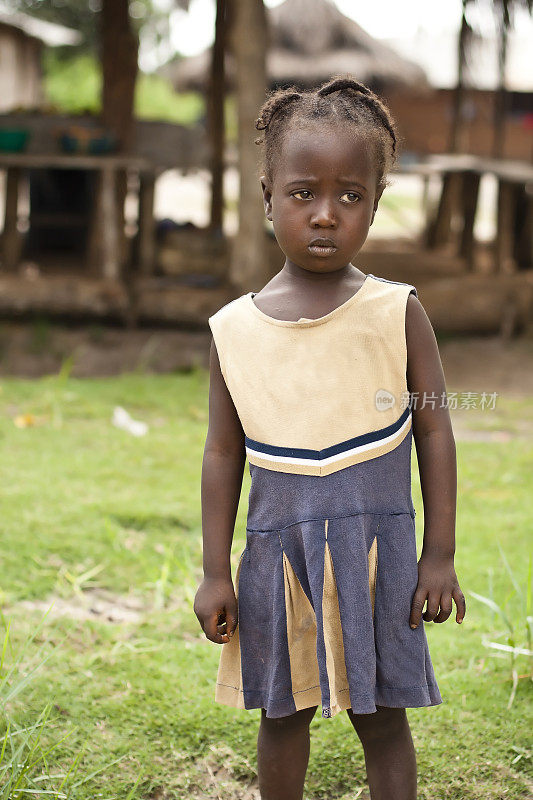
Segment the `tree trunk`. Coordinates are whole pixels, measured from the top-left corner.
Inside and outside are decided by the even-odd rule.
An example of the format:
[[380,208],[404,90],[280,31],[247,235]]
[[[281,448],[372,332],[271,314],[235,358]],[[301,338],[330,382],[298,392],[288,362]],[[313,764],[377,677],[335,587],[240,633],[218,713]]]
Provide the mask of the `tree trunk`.
[[[102,117],[104,126],[118,139],[118,147],[121,152],[129,152],[133,146],[134,124],[134,97],[138,68],[138,38],[131,25],[128,0],[103,0],[100,17],[101,31],[102,96]],[[116,220],[121,266],[126,262],[126,240],[124,228],[124,207],[127,189],[127,174],[123,169],[116,173]]]
[[131,26],[128,0],[103,0],[101,15],[101,58],[103,78],[102,95],[103,122],[119,140],[120,151],[126,152],[131,148],[134,128],[134,96],[138,67],[138,39]]
[[210,79],[208,89],[208,121],[210,145],[211,193],[210,228],[213,232],[222,233],[223,219],[223,186],[224,164],[224,110],[225,88],[224,58],[225,54],[225,30],[226,0],[217,0],[217,7],[215,31],[215,39],[212,52]]
[[457,61],[457,65],[458,77],[453,96],[452,115],[452,125],[450,135],[449,152],[455,153],[460,151],[460,142],[462,130],[462,108],[464,96],[464,70],[466,59],[466,53],[469,42],[471,30],[466,18],[466,10],[469,0],[462,0],[462,15],[461,24],[458,42]]
[[241,291],[258,290],[263,286],[269,274],[265,254],[265,219],[257,166],[258,153],[255,143],[255,123],[259,110],[265,99],[266,87],[266,63],[267,40],[266,29],[267,23],[263,0],[234,0],[231,43],[235,60],[238,121],[238,136],[240,183],[239,210],[239,229],[233,247],[230,279],[233,285]]
[[494,130],[493,153],[493,158],[500,158],[504,157],[505,135],[506,109],[507,104],[506,79],[507,48],[508,38],[508,32],[510,24],[509,11],[507,0],[502,0],[501,17],[499,21],[498,64],[498,86],[494,96],[494,113],[493,126]]

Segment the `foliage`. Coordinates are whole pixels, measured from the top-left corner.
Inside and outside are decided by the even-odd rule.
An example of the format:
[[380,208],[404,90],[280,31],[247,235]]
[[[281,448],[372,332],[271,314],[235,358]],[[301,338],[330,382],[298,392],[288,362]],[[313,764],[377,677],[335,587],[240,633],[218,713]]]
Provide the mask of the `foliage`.
[[[98,36],[97,13],[100,7],[100,0],[70,0],[66,2],[59,0],[7,0],[9,5],[12,9],[26,13],[46,21],[60,24],[78,31],[82,34],[83,40],[75,49],[79,52],[96,52],[98,48]],[[59,52],[67,54],[72,51],[72,47],[59,48]]]
[[[29,14],[44,20],[64,25],[81,32],[83,38],[81,43],[74,48],[69,47],[59,48],[60,56],[70,58],[73,52],[98,54],[99,47],[98,14],[101,8],[102,0],[69,0],[65,2],[61,0],[8,0],[9,7]],[[145,36],[155,44],[169,39],[169,13],[178,3],[170,0],[166,5],[148,0],[133,0],[130,4],[130,14],[133,24],[141,36]]]
[[[520,678],[533,682],[533,627],[532,604],[532,560],[530,555],[528,572],[525,588],[521,587],[515,574],[499,543],[498,544],[502,563],[510,578],[511,588],[506,593],[504,598],[498,602],[494,599],[491,581],[489,597],[470,591],[470,595],[490,608],[492,612],[492,623],[497,617],[504,626],[504,631],[496,630],[491,634],[490,640],[485,634],[483,638],[483,644],[492,650],[492,656],[504,659],[509,659],[512,687],[507,707],[509,709],[513,703],[516,693],[518,682]],[[529,660],[529,671],[519,676],[519,667],[522,656]],[[520,608],[509,612],[509,603],[516,596],[520,601]]]
[[205,115],[205,102],[203,96],[196,92],[176,93],[168,81],[157,75],[140,73],[136,84],[135,105],[136,116],[140,118],[164,120],[170,122],[179,123],[183,125],[195,125]]
[[67,59],[60,59],[55,50],[46,50],[44,56],[44,82],[46,101],[61,112],[72,113],[80,113],[84,112],[97,113],[101,110],[101,70],[95,58],[89,54],[83,54]]
[[[97,60],[89,54],[82,54],[67,59],[59,58],[54,51],[47,51],[44,63],[44,79],[47,102],[63,113],[99,113],[101,108],[100,88],[101,84],[101,71]],[[168,81],[157,75],[140,73],[137,81],[135,100],[135,111],[137,118],[156,119],[188,125],[193,125],[204,115],[204,101],[202,96],[193,92],[179,94],[175,93]]]
[[[533,0],[490,0],[496,25],[499,32],[500,39],[508,33],[515,23],[515,14],[520,9],[526,9],[530,14],[533,13]],[[466,0],[462,0],[462,10],[463,24],[467,27],[469,34],[464,41],[459,40],[459,58],[460,62],[464,63],[467,56],[466,52],[469,48],[472,40],[472,29],[468,23],[466,18],[466,14],[469,7],[486,3],[486,0]],[[503,63],[500,60],[500,70],[505,70],[505,55]]]

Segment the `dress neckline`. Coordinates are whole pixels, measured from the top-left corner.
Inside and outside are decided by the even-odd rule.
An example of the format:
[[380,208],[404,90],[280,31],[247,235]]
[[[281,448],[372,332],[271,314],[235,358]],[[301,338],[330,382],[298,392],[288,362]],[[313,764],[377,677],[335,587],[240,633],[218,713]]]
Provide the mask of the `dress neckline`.
[[354,304],[360,297],[370,283],[369,278],[376,278],[370,273],[366,275],[362,284],[356,292],[342,304],[325,315],[314,319],[304,318],[303,317],[298,320],[285,320],[277,319],[266,314],[253,302],[253,298],[257,292],[249,292],[244,296],[249,306],[255,314],[268,323],[280,326],[302,328],[311,327],[323,324],[338,316]]

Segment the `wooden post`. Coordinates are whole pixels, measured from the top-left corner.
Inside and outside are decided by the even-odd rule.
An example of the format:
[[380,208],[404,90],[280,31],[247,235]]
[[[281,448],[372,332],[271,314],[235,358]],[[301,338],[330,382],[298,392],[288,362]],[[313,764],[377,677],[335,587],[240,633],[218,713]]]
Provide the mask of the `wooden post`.
[[[134,103],[135,89],[138,70],[138,34],[130,17],[128,0],[102,0],[100,15],[100,50],[102,70],[102,119],[105,126],[117,137],[120,152],[127,153],[134,149]],[[115,202],[113,231],[107,231],[106,236],[110,240],[105,248],[107,259],[112,251],[113,255],[103,268],[113,273],[113,277],[119,277],[123,264],[127,244],[124,229],[124,206],[127,190],[127,170],[120,168],[115,175],[103,175],[103,183],[114,181]]]
[[496,240],[496,269],[498,273],[512,273],[516,271],[516,264],[514,258],[514,234],[515,196],[513,184],[501,178],[498,183],[497,233]]
[[20,168],[16,167],[9,167],[6,172],[5,216],[2,240],[2,254],[3,268],[7,271],[13,271],[16,267],[20,258],[21,244],[21,237],[17,227],[18,215],[18,202],[19,190]]
[[110,166],[105,166],[102,171],[100,204],[101,220],[100,232],[102,237],[102,276],[111,280],[117,280],[120,275],[120,240],[118,228],[118,221],[123,215],[117,214],[115,170]]
[[517,238],[517,258],[521,267],[528,269],[533,268],[533,191],[529,190],[526,186],[522,185],[517,190],[517,204],[521,210],[521,223],[519,227]]
[[459,202],[461,194],[462,174],[457,172],[445,172],[442,179],[442,185],[440,198],[434,219],[429,225],[426,234],[426,244],[428,248],[433,248],[446,243],[450,240],[451,234],[453,216]]
[[236,80],[238,123],[239,169],[240,182],[239,199],[239,229],[234,242],[231,264],[231,282],[238,291],[259,290],[268,278],[268,260],[266,256],[266,238],[264,209],[257,167],[258,153],[254,141],[256,133],[255,124],[259,110],[266,97],[266,71],[267,22],[263,0],[237,0],[233,6],[232,31],[231,41],[236,65]]
[[429,186],[430,178],[428,174],[424,174],[422,177],[422,191],[421,204],[425,219],[427,217],[429,205]]
[[143,275],[151,275],[154,271],[156,255],[155,230],[154,209],[155,181],[155,176],[153,172],[144,172],[140,174],[139,199],[139,258],[140,270]]
[[225,121],[224,111],[225,89],[225,30],[226,0],[217,0],[217,8],[215,30],[215,37],[212,52],[210,75],[207,97],[208,121],[208,129],[210,148],[211,193],[210,228],[213,232],[222,232],[223,224],[223,187],[224,163]]
[[470,171],[463,173],[463,193],[462,197],[463,215],[463,226],[459,250],[459,254],[466,259],[467,265],[467,270],[471,272],[474,270],[474,225],[479,193],[480,177],[479,172]]

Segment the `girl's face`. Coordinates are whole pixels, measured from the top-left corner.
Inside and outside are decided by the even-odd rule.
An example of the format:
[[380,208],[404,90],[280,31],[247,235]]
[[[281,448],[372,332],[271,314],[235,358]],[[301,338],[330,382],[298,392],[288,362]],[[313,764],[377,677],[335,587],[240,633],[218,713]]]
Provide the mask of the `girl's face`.
[[289,262],[308,271],[320,273],[332,272],[347,266],[364,244],[382,192],[377,190],[378,173],[372,153],[372,143],[366,142],[363,134],[355,133],[342,124],[327,125],[321,124],[298,129],[293,127],[284,134],[271,185],[264,176],[261,180],[266,217],[272,221],[277,241]]

